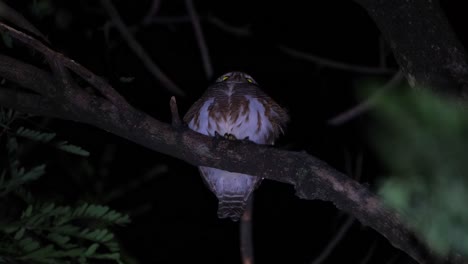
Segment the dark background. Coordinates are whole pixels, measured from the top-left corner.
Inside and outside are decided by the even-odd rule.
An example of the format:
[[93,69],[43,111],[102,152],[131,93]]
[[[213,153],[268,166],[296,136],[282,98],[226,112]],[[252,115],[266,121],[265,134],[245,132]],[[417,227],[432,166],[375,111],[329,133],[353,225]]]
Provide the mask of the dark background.
[[[212,1],[195,1],[214,70],[214,76],[208,79],[203,70],[200,53],[184,1],[165,0],[149,24],[142,23],[153,1],[113,1],[122,18],[153,60],[187,95],[176,97],[182,115],[217,76],[232,70],[244,71],[252,75],[264,90],[289,111],[291,121],[284,136],[278,141],[278,147],[298,151],[304,151],[325,161],[375,190],[385,173],[368,142],[370,117],[366,113],[341,126],[330,126],[326,121],[362,101],[355,95],[362,83],[371,80],[383,84],[394,74],[367,74],[334,69],[322,64],[292,57],[278,47],[284,46],[329,59],[361,66],[397,68],[389,48],[383,45],[379,31],[363,9],[353,1],[298,1],[294,2]],[[154,152],[98,129],[69,121],[36,119],[28,120],[33,127],[56,132],[63,138],[91,152],[90,158],[81,158],[51,150],[41,156],[31,154],[30,163],[44,162],[48,163],[48,173],[31,187],[36,195],[66,204],[84,201],[105,203],[132,216],[132,224],[116,230],[126,255],[142,263],[240,263],[239,224],[226,220],[219,220],[216,215],[217,200],[204,185],[196,168],[182,161]],[[170,122],[169,100],[172,95],[151,75],[110,22],[109,16],[97,1],[16,1],[5,1],[24,15],[50,40],[51,46],[106,79],[134,106],[165,122]],[[291,186],[265,180],[255,194],[253,226],[256,263],[311,263],[336,235],[348,216],[338,211],[331,203],[299,200]],[[324,263],[413,263],[410,258],[393,247],[374,231],[355,222]],[[443,1],[443,7],[456,33],[465,46],[468,40],[465,30],[466,20],[461,1]],[[31,59],[46,68],[40,57],[20,47],[8,48],[1,46],[2,51]],[[212,23],[214,17],[229,25],[246,30],[242,35],[235,34]],[[47,8],[38,12],[41,3]]]

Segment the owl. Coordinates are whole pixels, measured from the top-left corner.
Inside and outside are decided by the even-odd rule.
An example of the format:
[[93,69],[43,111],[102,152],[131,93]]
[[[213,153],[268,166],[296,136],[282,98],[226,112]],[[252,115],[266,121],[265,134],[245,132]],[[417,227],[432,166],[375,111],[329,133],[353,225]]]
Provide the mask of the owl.
[[[188,124],[189,128],[202,134],[214,137],[220,135],[231,140],[248,140],[258,144],[273,145],[275,141],[283,130],[289,118],[286,110],[281,107],[259,88],[257,82],[248,74],[241,72],[229,72],[219,77],[205,92],[200,99],[193,104],[184,117],[184,122]],[[218,197],[218,218],[230,218],[234,221],[238,221],[245,209],[248,200],[254,190],[261,182],[262,178],[240,173],[231,172],[214,168],[200,166],[199,170],[207,186]]]

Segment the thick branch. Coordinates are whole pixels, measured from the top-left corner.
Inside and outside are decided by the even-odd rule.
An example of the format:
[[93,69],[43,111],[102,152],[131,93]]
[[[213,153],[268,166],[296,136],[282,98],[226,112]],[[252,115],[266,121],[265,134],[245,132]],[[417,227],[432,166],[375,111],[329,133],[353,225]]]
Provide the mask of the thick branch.
[[[60,97],[72,101],[58,102],[69,110],[53,112],[31,103],[26,108],[21,101],[0,100],[1,105],[36,114],[39,113],[89,124],[161,153],[183,160],[197,166],[207,166],[264,177],[269,179],[294,185],[298,196],[305,199],[316,199],[333,202],[338,208],[352,215],[362,223],[371,227],[383,235],[395,246],[406,252],[415,259],[422,263],[428,263],[437,257],[426,246],[418,242],[411,231],[400,219],[395,213],[384,206],[377,196],[355,181],[334,169],[324,162],[307,154],[282,150],[267,146],[219,140],[199,134],[188,129],[175,128],[169,124],[163,123],[137,110],[113,104],[106,100],[89,94],[77,89],[72,89],[76,94],[72,97]],[[34,81],[27,79],[31,76],[43,76],[41,82],[49,81],[48,87],[53,87],[54,83],[53,79],[48,73],[36,68],[36,73],[31,75],[21,74],[24,64],[13,63],[7,68],[2,68],[0,74],[11,81],[20,83],[24,87],[32,89]],[[7,98],[2,91],[2,98]]]
[[417,85],[423,87],[429,87],[438,92],[448,93],[468,100],[468,68],[466,52],[456,37],[437,1],[419,0],[354,0],[366,9],[379,28],[391,48],[398,63],[412,85]]

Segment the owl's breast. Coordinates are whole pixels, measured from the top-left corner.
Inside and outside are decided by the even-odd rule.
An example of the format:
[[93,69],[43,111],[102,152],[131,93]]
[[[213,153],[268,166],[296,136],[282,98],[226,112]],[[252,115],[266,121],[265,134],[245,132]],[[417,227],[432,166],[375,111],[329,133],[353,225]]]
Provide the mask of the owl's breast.
[[263,104],[260,100],[249,95],[233,95],[229,95],[210,98],[204,102],[200,109],[199,113],[189,122],[189,127],[194,130],[205,135],[214,136],[216,132],[221,135],[230,134],[234,136],[238,139],[243,139],[247,138],[252,141],[258,144],[270,144],[273,142],[267,142],[273,129],[271,122],[267,115],[266,110]]

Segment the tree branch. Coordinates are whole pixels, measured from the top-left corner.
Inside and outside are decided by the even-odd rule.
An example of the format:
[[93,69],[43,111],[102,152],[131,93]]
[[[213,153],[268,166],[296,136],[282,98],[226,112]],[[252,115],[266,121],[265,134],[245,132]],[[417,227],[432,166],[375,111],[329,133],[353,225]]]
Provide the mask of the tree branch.
[[295,58],[306,60],[320,65],[334,69],[352,72],[358,73],[369,74],[383,74],[395,72],[395,70],[389,69],[385,67],[373,67],[358,65],[351,64],[333,60],[325,58],[319,56],[298,51],[288,47],[280,45],[277,47],[283,52]]
[[400,83],[403,79],[403,75],[401,71],[398,71],[392,78],[381,87],[372,95],[368,98],[357,105],[343,112],[328,120],[327,122],[329,125],[338,126],[343,124],[353,119],[367,111],[384,95],[386,91],[394,87]]
[[[57,111],[58,109],[42,108],[43,104],[26,104],[22,101],[12,101],[5,92],[1,90],[2,96],[1,105],[35,114],[42,114],[89,124],[119,136],[156,151],[185,161],[196,166],[208,166],[235,172],[244,173],[294,185],[297,195],[302,198],[311,200],[316,199],[333,202],[336,207],[352,215],[362,223],[371,227],[383,235],[395,246],[401,249],[421,263],[427,263],[438,257],[426,247],[413,234],[410,228],[401,221],[397,214],[382,204],[378,197],[355,181],[334,169],[324,162],[316,158],[303,153],[282,150],[267,146],[223,140],[216,140],[188,129],[175,129],[169,124],[163,123],[135,109],[113,104],[104,98],[100,98],[84,92],[78,89],[74,89],[75,96],[71,97],[59,97],[64,99],[56,104],[64,105],[70,111]],[[35,85],[33,80],[29,80],[30,75],[20,73],[25,65],[13,63],[6,67],[1,69],[0,74],[11,81],[19,83],[26,88],[33,89]],[[54,87],[54,79],[46,72],[36,68],[37,73],[31,76],[43,76],[42,82],[49,81],[48,87]],[[29,71],[34,67],[28,66]]]
[[213,75],[213,69],[206,40],[204,36],[199,17],[197,13],[194,5],[193,0],[186,0],[185,2],[186,6],[194,31],[197,42],[199,47],[202,60],[203,66],[207,79],[211,79]]
[[[56,87],[57,83],[50,73],[7,57],[1,56],[9,60],[7,66],[0,56],[0,75],[9,80],[31,90],[41,92],[41,95],[22,93],[16,90],[0,90],[0,105],[35,114],[42,114],[89,124],[129,140],[153,150],[185,161],[196,166],[208,166],[230,171],[253,175],[293,185],[298,197],[310,200],[317,199],[331,202],[339,209],[353,216],[363,224],[372,228],[387,238],[394,246],[403,250],[420,263],[446,262],[451,263],[465,263],[460,259],[441,259],[425,244],[415,236],[411,230],[394,211],[386,207],[378,197],[366,188],[322,161],[305,153],[288,151],[246,142],[236,142],[204,136],[188,129],[176,129],[172,126],[154,119],[142,112],[126,105],[125,101],[111,101],[109,97],[102,98],[88,93],[81,89],[73,89],[73,96],[58,96],[53,98],[46,92],[51,89],[59,94],[65,92],[64,87]],[[12,37],[43,53],[48,57],[57,53],[39,43],[34,42],[20,34],[12,34]],[[452,75],[437,75],[437,77],[451,78],[444,83],[455,83]],[[118,94],[109,84],[104,91]],[[420,75],[416,73],[415,77],[419,83],[424,83],[424,78],[419,82]],[[36,84],[37,79],[44,84],[44,89]],[[370,0],[355,0],[372,5]],[[8,27],[0,23],[0,28],[3,32]],[[63,63],[73,61],[61,56]],[[89,72],[91,79],[96,76]],[[411,57],[406,60],[418,60]],[[54,108],[54,104],[61,107]],[[427,66],[432,69],[433,65]]]
[[422,0],[354,0],[364,8],[375,22],[392,50],[396,60],[412,86],[427,87],[439,93],[447,93],[466,100],[468,99],[468,68],[466,52],[453,31],[437,0],[432,1]]

